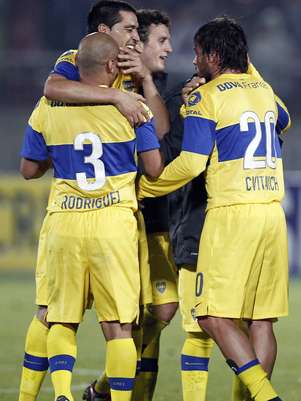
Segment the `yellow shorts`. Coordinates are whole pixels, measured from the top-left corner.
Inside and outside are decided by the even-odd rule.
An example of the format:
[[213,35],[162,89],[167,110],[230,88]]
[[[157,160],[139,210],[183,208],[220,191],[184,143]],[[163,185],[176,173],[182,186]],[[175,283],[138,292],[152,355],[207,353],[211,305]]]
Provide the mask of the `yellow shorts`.
[[36,284],[36,297],[35,301],[36,305],[43,306],[48,306],[48,284],[47,275],[46,252],[46,238],[48,227],[48,223],[49,215],[47,214],[44,219],[40,232],[39,238],[37,259],[36,266],[35,278]]
[[183,265],[179,270],[178,290],[179,300],[179,305],[182,318],[182,323],[183,329],[187,332],[198,332],[202,331],[196,319],[192,315],[192,310],[195,305],[195,301],[196,267],[188,265]]
[[[47,250],[46,246],[47,242],[46,240],[48,227],[47,221],[48,223],[49,214],[47,214],[44,219],[41,229],[39,237],[38,249],[36,267],[35,277],[36,285],[36,297],[35,302],[37,306],[48,306],[48,284],[47,267],[46,256]],[[85,309],[91,309],[93,302],[93,296],[90,291],[88,301]]]
[[148,243],[150,267],[150,273],[152,288],[153,305],[159,305],[174,302],[178,302],[177,283],[178,279],[177,274],[177,269],[174,263],[171,246],[168,233],[155,233],[151,234],[148,234],[147,239]]
[[139,256],[140,278],[141,284],[140,305],[146,305],[152,303],[152,288],[150,278],[150,273],[149,256],[148,249],[146,232],[144,218],[142,212],[138,209],[136,213],[137,222],[138,230],[138,244]]
[[239,205],[210,209],[207,214],[201,237],[195,289],[196,293],[196,299],[195,316],[204,316],[208,315],[221,317],[254,319],[275,318],[287,315],[288,311],[288,276],[287,233],[284,212],[279,202],[267,204],[255,204]]
[[138,235],[136,219],[131,209],[116,207],[111,207],[106,209],[86,212],[55,213],[49,216],[49,228],[47,236],[47,257],[48,289],[49,300],[47,321],[54,322],[79,323],[82,319],[91,291],[94,297],[95,307],[99,321],[119,321],[123,323],[129,323],[138,318],[139,312],[140,280],[138,254]]

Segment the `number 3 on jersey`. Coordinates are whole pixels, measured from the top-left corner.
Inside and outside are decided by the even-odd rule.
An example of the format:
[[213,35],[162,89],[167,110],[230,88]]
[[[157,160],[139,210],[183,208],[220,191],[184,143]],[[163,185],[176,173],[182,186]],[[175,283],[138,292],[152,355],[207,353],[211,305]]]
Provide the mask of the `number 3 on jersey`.
[[79,187],[84,190],[89,191],[96,190],[100,188],[104,185],[106,180],[104,163],[99,159],[103,154],[103,150],[102,143],[99,137],[93,133],[90,132],[86,133],[81,133],[76,136],[74,142],[74,149],[79,151],[84,149],[84,144],[87,140],[91,143],[92,147],[92,151],[90,155],[84,157],[84,163],[88,163],[92,164],[94,168],[95,178],[94,182],[89,182],[87,178],[86,173],[82,172],[76,173],[76,179]]
[[[277,160],[275,144],[276,138],[275,125],[276,127],[275,116],[272,111],[267,112],[264,119],[264,128],[263,130],[259,118],[256,113],[250,111],[242,114],[240,120],[240,132],[249,132],[249,123],[254,121],[255,127],[255,135],[248,146],[245,153],[244,160],[244,169],[255,169],[264,168],[268,167],[274,169],[276,168],[276,160]],[[260,145],[263,135],[267,136],[266,137],[266,148],[265,159],[258,160],[255,156],[256,151]],[[273,160],[272,151],[274,147],[275,157]]]

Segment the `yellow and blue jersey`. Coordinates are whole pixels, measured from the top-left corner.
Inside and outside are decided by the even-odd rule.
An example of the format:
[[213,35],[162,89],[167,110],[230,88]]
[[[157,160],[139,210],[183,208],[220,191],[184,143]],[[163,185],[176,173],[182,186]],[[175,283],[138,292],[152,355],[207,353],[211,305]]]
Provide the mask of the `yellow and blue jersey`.
[[275,97],[273,90],[265,81],[249,74],[222,74],[217,78],[197,89],[192,93],[184,112],[184,135],[181,155],[167,166],[157,181],[153,183],[143,177],[140,182],[140,197],[147,196],[161,196],[178,188],[206,169],[206,187],[208,195],[208,208],[237,204],[252,203],[265,203],[282,200],[284,193],[283,173],[280,140],[278,134],[285,131],[290,125],[290,117],[283,103]]
[[[65,52],[58,58],[52,71],[54,73],[62,76],[70,80],[79,81],[80,79],[79,72],[78,68],[76,64],[76,57],[78,50],[71,49]],[[132,91],[137,92],[138,90],[131,75],[127,75],[119,73],[112,86],[114,88],[129,92]]]
[[51,158],[54,172],[52,194],[47,210],[51,212],[82,211],[95,210],[110,206],[118,206],[129,207],[136,211],[137,205],[135,187],[135,179],[137,171],[137,153],[160,148],[153,124],[151,119],[134,130],[127,121],[114,106],[84,105],[67,105],[60,102],[50,101],[43,97],[31,115],[25,135],[21,156],[25,158],[37,161],[42,161]]

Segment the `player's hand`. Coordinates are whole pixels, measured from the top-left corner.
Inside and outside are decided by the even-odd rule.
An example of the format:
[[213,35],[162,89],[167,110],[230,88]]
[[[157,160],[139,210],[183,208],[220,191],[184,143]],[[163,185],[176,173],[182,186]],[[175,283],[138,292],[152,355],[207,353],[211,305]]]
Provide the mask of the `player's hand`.
[[123,74],[131,74],[138,82],[143,80],[151,76],[151,72],[149,70],[142,61],[141,56],[143,49],[142,45],[137,44],[134,49],[132,49],[125,47],[120,48],[120,52],[118,56],[118,66]]
[[200,86],[206,83],[206,82],[205,78],[202,78],[198,76],[194,76],[191,80],[186,83],[182,90],[182,99],[185,104],[186,105],[187,105],[190,93],[194,90],[198,88]]
[[116,100],[115,105],[118,109],[128,120],[132,127],[138,126],[148,120],[149,116],[146,110],[143,106],[142,102],[146,102],[145,101],[144,97],[138,94],[130,92],[126,92],[118,91],[117,99]]

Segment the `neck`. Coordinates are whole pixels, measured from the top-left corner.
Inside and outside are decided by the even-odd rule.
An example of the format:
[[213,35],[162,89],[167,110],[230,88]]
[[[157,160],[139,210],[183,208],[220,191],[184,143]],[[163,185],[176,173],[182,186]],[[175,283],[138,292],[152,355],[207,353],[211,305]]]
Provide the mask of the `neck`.
[[87,84],[87,85],[100,86],[105,86],[110,87],[112,83],[112,78],[106,74],[102,73],[103,74],[95,74],[91,73],[89,74],[81,74],[80,79],[81,82]]
[[213,79],[223,74],[241,74],[241,71],[237,69],[226,68],[221,70],[221,69],[216,71],[214,76],[214,73],[213,75]]

